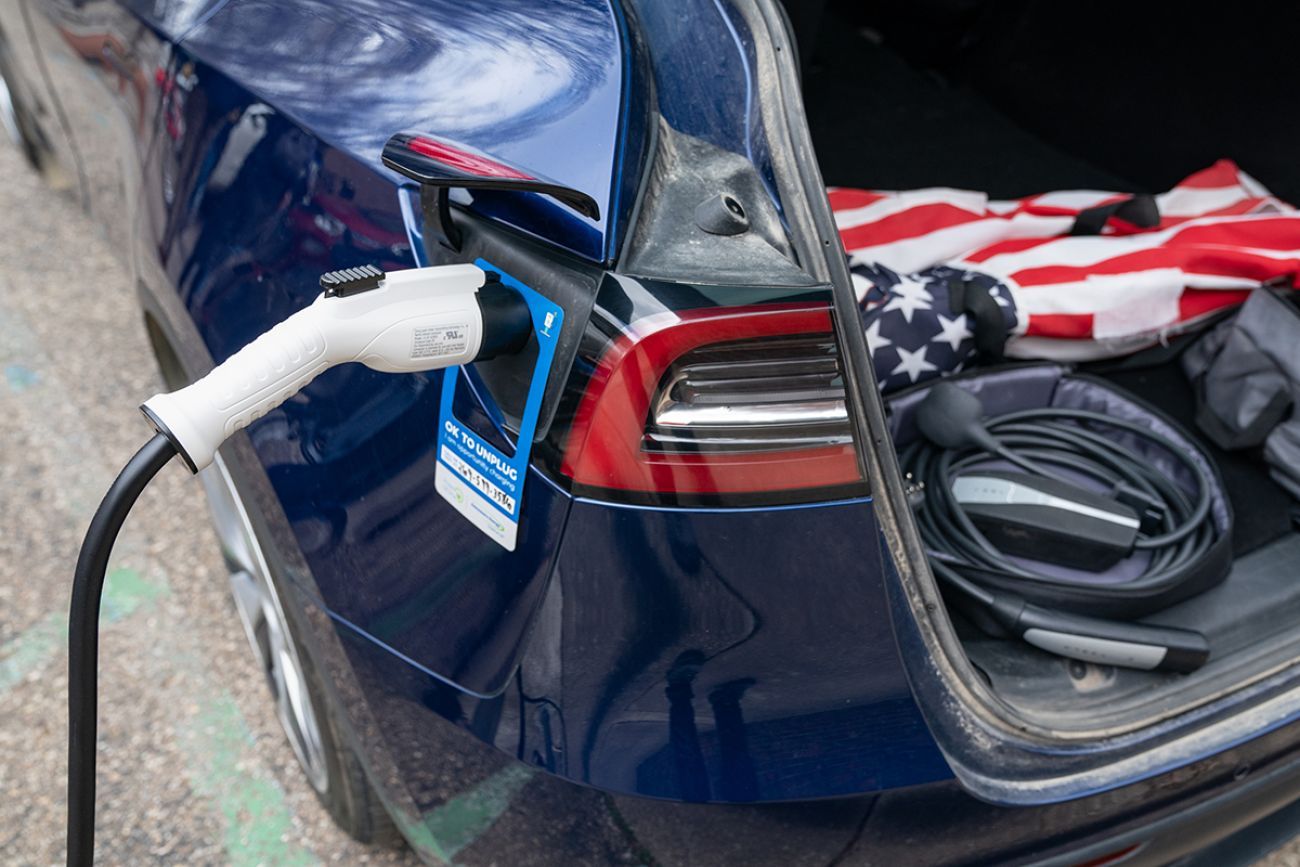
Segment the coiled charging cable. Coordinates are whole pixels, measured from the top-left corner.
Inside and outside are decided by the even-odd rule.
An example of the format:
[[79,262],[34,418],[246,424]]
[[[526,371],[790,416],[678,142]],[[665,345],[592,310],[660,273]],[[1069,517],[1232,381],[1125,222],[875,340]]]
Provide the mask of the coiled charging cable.
[[[1219,535],[1211,514],[1214,483],[1204,459],[1198,461],[1181,446],[1152,429],[1121,418],[1086,410],[1048,408],[1019,411],[984,420],[982,404],[976,396],[952,383],[937,384],[917,408],[917,425],[923,435],[900,455],[900,464],[923,492],[915,514],[935,575],[1018,637],[1052,652],[1082,660],[1146,669],[1194,670],[1209,659],[1208,643],[1199,632],[1093,616],[1094,611],[1145,613],[1143,602],[1162,594],[1175,594],[1180,585],[1199,572]],[[1048,570],[1002,552],[978,528],[954,489],[959,478],[1000,460],[1034,477],[1077,486],[1086,478],[1144,517],[1132,550],[1146,553],[1148,560],[1135,577],[1116,582],[1079,580],[1064,570]],[[1182,466],[1196,483],[1191,494],[1124,442],[1141,439]]]

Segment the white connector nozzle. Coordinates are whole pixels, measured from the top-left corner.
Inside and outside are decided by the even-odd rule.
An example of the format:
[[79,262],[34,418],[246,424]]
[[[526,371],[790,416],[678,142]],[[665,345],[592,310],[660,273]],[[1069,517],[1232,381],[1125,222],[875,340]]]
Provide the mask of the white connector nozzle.
[[[337,272],[321,281],[330,288],[306,308],[270,329],[194,383],[176,391],[152,396],[141,408],[157,429],[169,438],[195,473],[210,464],[218,448],[228,437],[292,397],[325,369],[347,362],[359,362],[378,371],[401,373],[428,371],[467,363],[475,359],[484,345],[484,317],[478,293],[485,282],[485,271],[473,265],[448,265],[384,273],[372,269]],[[524,329],[532,326],[524,307],[522,319],[517,313],[499,328]]]

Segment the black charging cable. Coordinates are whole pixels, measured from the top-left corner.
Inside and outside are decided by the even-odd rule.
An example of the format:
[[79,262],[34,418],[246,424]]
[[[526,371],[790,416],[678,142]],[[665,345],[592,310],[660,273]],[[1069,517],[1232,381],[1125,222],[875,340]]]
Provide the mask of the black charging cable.
[[[1012,633],[1044,649],[1073,658],[1142,669],[1195,670],[1209,659],[1209,644],[1199,632],[1092,615],[1101,608],[1118,612],[1116,617],[1141,615],[1143,599],[1172,592],[1198,572],[1219,535],[1213,522],[1211,496],[1215,486],[1207,466],[1164,435],[1126,419],[1087,410],[1044,408],[1010,413],[985,420],[979,398],[950,382],[935,386],[917,409],[917,425],[923,435],[899,456],[902,467],[924,492],[914,512],[936,576]],[[1033,476],[1076,484],[1082,476],[1130,501],[1147,519],[1133,546],[1149,558],[1139,575],[1120,583],[1089,582],[1035,568],[1002,552],[977,528],[954,492],[954,480],[999,458]],[[1181,464],[1195,481],[1194,495],[1171,480],[1162,470],[1124,443],[1124,439],[1145,441]]]
[[129,511],[151,479],[178,452],[164,434],[157,434],[127,463],[103,499],[92,520],[80,550],[74,576],[69,619],[68,789],[67,864],[71,867],[88,867],[93,863],[96,778],[98,629],[102,593],[109,558],[115,541]]

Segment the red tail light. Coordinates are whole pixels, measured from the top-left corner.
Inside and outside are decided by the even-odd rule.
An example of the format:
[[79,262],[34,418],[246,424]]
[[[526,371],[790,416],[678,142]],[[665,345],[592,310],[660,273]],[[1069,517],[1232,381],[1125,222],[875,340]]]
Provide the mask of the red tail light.
[[534,180],[531,176],[503,163],[443,141],[439,141],[423,136],[414,136],[405,145],[411,150],[469,174],[500,178],[524,180]]
[[734,308],[712,308],[661,314],[634,322],[602,355],[576,413],[561,468],[579,486],[608,490],[690,495],[757,494],[848,486],[863,482],[844,408],[843,386],[828,306],[787,304]]

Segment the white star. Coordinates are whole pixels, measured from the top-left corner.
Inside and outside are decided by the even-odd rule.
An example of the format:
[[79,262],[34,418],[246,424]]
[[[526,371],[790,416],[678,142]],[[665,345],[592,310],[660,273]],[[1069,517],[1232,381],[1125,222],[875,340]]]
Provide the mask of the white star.
[[922,372],[938,370],[936,366],[926,360],[927,347],[923,346],[914,352],[910,352],[900,347],[896,348],[900,358],[899,364],[890,372],[890,377],[903,372],[907,372],[910,382],[915,383]]
[[879,333],[880,325],[880,320],[878,316],[865,330],[866,339],[870,350],[873,355],[880,350],[893,345],[893,342]]
[[960,315],[951,319],[940,314],[936,316],[941,326],[941,332],[929,342],[935,343],[942,342],[949,344],[954,352],[958,351],[961,341],[974,336],[966,324],[966,315]]
[[882,312],[898,310],[903,314],[905,321],[911,322],[912,315],[915,310],[928,310],[933,297],[921,283],[909,280],[903,280],[890,289],[891,299],[885,306]]
[[860,304],[864,302],[872,290],[875,289],[875,283],[868,277],[856,272],[851,272],[850,276],[854,287],[856,296]]

